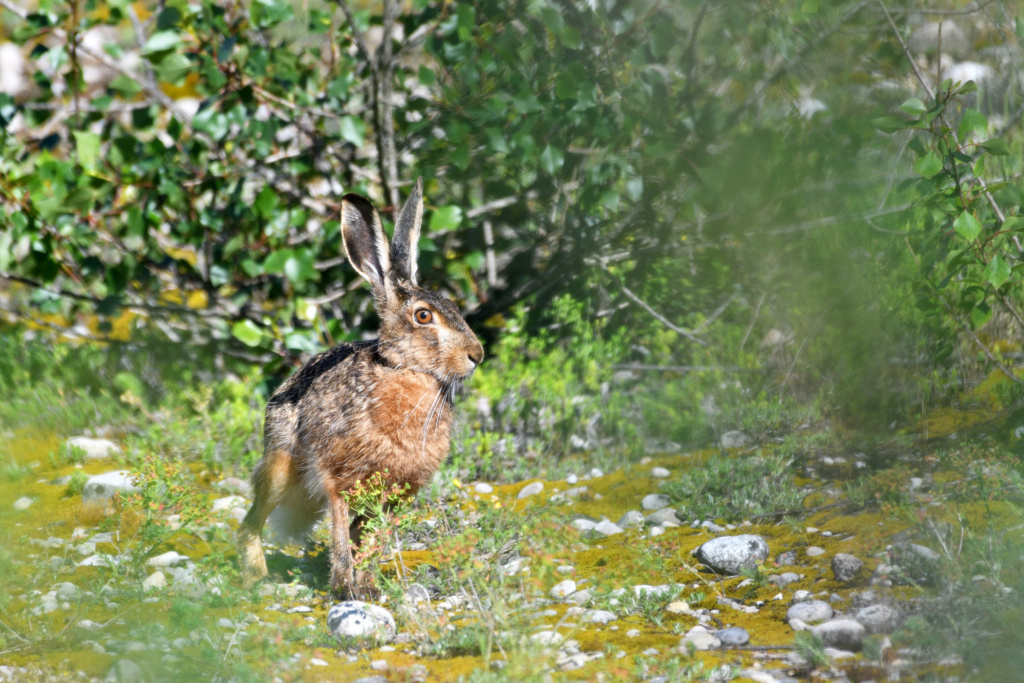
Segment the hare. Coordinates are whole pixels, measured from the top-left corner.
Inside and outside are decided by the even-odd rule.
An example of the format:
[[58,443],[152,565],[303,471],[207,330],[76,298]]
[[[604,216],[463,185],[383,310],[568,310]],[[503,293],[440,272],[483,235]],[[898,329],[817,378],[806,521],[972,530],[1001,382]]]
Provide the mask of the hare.
[[345,251],[354,269],[371,284],[380,323],[379,339],[339,345],[317,356],[284,382],[269,400],[266,413],[263,456],[252,474],[253,503],[241,525],[238,536],[244,581],[248,586],[268,574],[260,535],[272,511],[271,528],[288,538],[301,540],[324,514],[329,512],[332,528],[331,589],[356,595],[362,587],[355,580],[350,543],[358,543],[362,520],[352,519],[343,493],[374,473],[387,471],[387,484],[407,485],[410,496],[427,482],[449,452],[455,391],[483,360],[483,348],[452,301],[417,286],[417,248],[423,211],[422,180],[418,180],[398,219],[390,247],[377,212],[366,198],[351,193],[343,196],[341,228]]

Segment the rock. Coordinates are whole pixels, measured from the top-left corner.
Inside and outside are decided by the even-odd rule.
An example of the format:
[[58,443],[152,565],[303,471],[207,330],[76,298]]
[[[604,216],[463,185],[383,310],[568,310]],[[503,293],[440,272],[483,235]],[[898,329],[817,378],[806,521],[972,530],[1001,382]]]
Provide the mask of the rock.
[[530,640],[542,645],[554,645],[556,646],[562,643],[565,638],[555,631],[541,631],[530,636]]
[[681,526],[682,522],[676,517],[676,511],[670,507],[664,507],[652,513],[645,518],[645,522],[649,525],[664,526]]
[[142,583],[143,589],[147,591],[160,589],[166,587],[167,583],[166,577],[162,571],[156,571],[147,577]]
[[804,590],[798,590],[794,592],[791,602],[791,604],[797,604],[795,603],[805,602],[811,599],[812,595],[810,591]]
[[527,485],[520,490],[517,496],[517,499],[522,499],[539,494],[544,488],[544,483],[538,481]]
[[651,476],[657,478],[666,478],[670,476],[670,472],[668,469],[661,467],[656,467],[651,470]]
[[748,447],[752,444],[752,440],[748,435],[741,431],[736,430],[727,432],[723,434],[720,440],[721,447],[724,449],[739,449]]
[[383,676],[370,676],[368,677],[364,677],[354,680],[353,683],[389,683],[388,678]]
[[816,557],[825,554],[825,550],[817,546],[809,546],[805,552],[808,557]]
[[619,534],[625,532],[622,528],[615,524],[607,520],[603,520],[594,526],[593,530],[605,536],[609,536]]
[[701,626],[695,626],[682,638],[679,645],[680,649],[687,650],[692,646],[696,650],[701,651],[708,650],[719,647],[721,643],[720,639],[713,634],[709,632]]
[[248,498],[252,496],[252,488],[249,482],[243,479],[236,477],[227,477],[217,485],[231,493]]
[[870,590],[851,594],[851,602],[854,608],[861,608],[876,604],[879,600],[878,595]]
[[654,537],[659,536],[665,533],[664,527],[656,526],[652,526],[649,532],[649,537]]
[[721,533],[727,530],[725,528],[718,525],[711,521],[703,521],[700,526],[706,530],[711,533]]
[[13,507],[15,511],[23,511],[29,508],[33,504],[33,500],[27,496],[23,496],[14,502]]
[[618,619],[617,615],[611,611],[603,610],[588,610],[582,614],[581,621],[584,623],[592,623],[605,624]]
[[408,605],[416,606],[422,603],[429,606],[431,601],[428,590],[421,584],[417,583],[412,583],[409,587],[405,594],[405,600]]
[[797,564],[797,553],[794,551],[787,551],[778,555],[776,559],[776,563],[781,566],[791,566]]
[[108,673],[105,679],[106,683],[140,683],[146,679],[140,666],[130,660],[123,659],[115,663]]
[[582,517],[572,520],[571,525],[579,531],[589,531],[594,530],[598,523]]
[[477,483],[474,487],[475,493],[483,495],[489,494],[493,492],[494,488],[490,484],[484,483]]
[[121,449],[114,443],[107,439],[100,439],[82,436],[70,437],[65,442],[65,447],[69,452],[73,449],[78,449],[84,452],[86,459],[91,460],[106,458],[111,457],[121,452]]
[[384,644],[393,640],[396,634],[396,625],[393,617],[389,611],[379,606],[359,601],[345,601],[332,606],[328,612],[327,618],[328,628],[337,640],[342,643],[355,639],[370,639]]
[[549,592],[550,596],[555,599],[562,599],[577,591],[575,580],[567,579],[555,585]]
[[642,512],[631,510],[625,513],[619,520],[617,523],[618,526],[624,529],[632,527],[644,526],[645,518]]
[[852,555],[844,553],[838,553],[832,558],[831,566],[835,579],[841,582],[849,582],[853,580],[864,564],[861,560]]
[[106,502],[116,494],[139,491],[137,487],[132,483],[130,471],[123,470],[109,472],[91,477],[86,483],[82,493],[82,500],[84,504]]
[[309,660],[311,665],[318,666],[327,666],[330,664],[326,661],[315,657]]
[[941,49],[944,54],[959,57],[969,52],[970,44],[963,30],[956,24],[948,20],[940,22],[931,22],[923,25],[914,31],[907,42],[909,50],[916,55],[933,55],[938,52],[941,33]]
[[390,668],[388,662],[385,660],[375,660],[371,662],[370,667],[372,670],[379,671],[386,671]]
[[717,631],[714,635],[717,637],[723,646],[736,647],[746,645],[750,639],[750,635],[745,629],[738,627],[732,627]]
[[699,561],[718,573],[731,574],[740,574],[742,570],[754,568],[757,563],[766,560],[769,555],[769,548],[767,542],[759,535],[744,535],[719,537],[706,542],[696,549],[695,555]]
[[887,634],[892,632],[899,626],[901,619],[901,613],[897,608],[884,604],[877,604],[857,610],[853,618],[864,627],[869,634]]
[[57,585],[55,593],[55,598],[60,601],[73,601],[77,600],[81,597],[82,591],[73,583],[64,582]]
[[587,603],[592,599],[592,592],[588,589],[582,589],[584,590],[579,590],[565,598],[566,602],[571,602],[580,605]]
[[561,565],[556,568],[556,572],[562,574],[571,574],[575,573],[575,568],[570,565]]
[[799,575],[793,572],[786,572],[773,578],[769,576],[769,582],[776,584],[780,588],[784,588],[789,585],[800,580]]
[[570,485],[574,485],[579,481],[578,476],[574,474],[569,474],[566,479],[566,483]]
[[231,509],[245,506],[246,502],[244,498],[236,495],[233,495],[217,499],[213,501],[211,511],[214,513],[231,510]]
[[821,638],[825,645],[843,650],[858,651],[862,650],[862,642],[866,632],[865,626],[850,618],[842,617],[810,628],[812,634]]
[[644,510],[651,511],[656,511],[669,506],[670,502],[671,502],[668,497],[662,494],[650,494],[642,498],[641,505]]
[[823,622],[832,618],[834,614],[834,610],[828,603],[817,600],[810,600],[805,602],[801,602],[791,606],[787,612],[786,620],[797,619],[805,623],[810,623]]
[[191,561],[187,556],[182,555],[175,551],[170,551],[159,555],[155,556],[146,560],[145,565],[149,567],[161,568],[174,566]]

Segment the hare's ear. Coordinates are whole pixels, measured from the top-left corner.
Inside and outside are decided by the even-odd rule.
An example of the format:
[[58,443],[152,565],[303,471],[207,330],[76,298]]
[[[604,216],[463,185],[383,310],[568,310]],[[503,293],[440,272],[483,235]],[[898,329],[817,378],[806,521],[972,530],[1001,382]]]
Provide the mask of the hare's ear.
[[423,197],[422,178],[418,178],[398,218],[393,237],[391,249],[391,260],[395,273],[399,278],[407,280],[413,286],[417,286],[417,269],[418,243],[420,235],[423,210]]
[[367,198],[354,194],[347,194],[342,198],[341,221],[341,229],[345,250],[352,265],[372,286],[375,296],[383,301],[386,297],[386,282],[391,266],[388,243],[378,214]]

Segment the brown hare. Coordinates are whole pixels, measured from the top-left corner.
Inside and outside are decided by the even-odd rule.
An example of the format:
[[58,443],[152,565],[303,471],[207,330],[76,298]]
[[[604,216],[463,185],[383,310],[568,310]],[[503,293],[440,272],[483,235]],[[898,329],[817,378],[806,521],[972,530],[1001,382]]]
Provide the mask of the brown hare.
[[263,456],[252,476],[254,500],[238,532],[244,581],[249,585],[268,574],[260,535],[269,515],[272,529],[287,538],[302,539],[325,512],[330,515],[332,531],[331,588],[355,595],[364,587],[356,584],[349,541],[358,544],[361,520],[352,518],[342,493],[377,472],[387,471],[387,483],[407,484],[412,495],[429,480],[449,452],[455,390],[483,360],[483,348],[452,301],[417,286],[417,248],[423,211],[422,181],[418,180],[401,212],[390,247],[376,210],[366,198],[352,194],[343,196],[341,230],[350,264],[371,284],[380,323],[378,340],[341,344],[315,357],[280,386],[267,403]]

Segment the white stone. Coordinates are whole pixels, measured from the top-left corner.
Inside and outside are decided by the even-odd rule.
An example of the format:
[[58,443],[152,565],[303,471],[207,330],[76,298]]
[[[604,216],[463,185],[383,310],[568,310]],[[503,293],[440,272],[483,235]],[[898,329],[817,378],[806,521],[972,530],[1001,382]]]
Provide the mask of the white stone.
[[121,452],[121,449],[114,443],[107,439],[99,439],[82,436],[77,436],[66,439],[65,448],[69,450],[76,448],[84,451],[86,458],[90,460],[99,459],[110,457]]
[[660,494],[649,494],[642,499],[641,506],[644,510],[651,511],[655,511],[669,506],[671,501],[667,496]]
[[808,557],[816,557],[825,554],[825,550],[819,547],[815,546],[809,546],[805,552]]
[[14,502],[13,506],[15,511],[23,511],[29,508],[33,503],[32,499],[26,496],[23,496]]
[[310,664],[316,666],[328,666],[329,664],[328,662],[322,659],[316,658],[310,658]]
[[821,638],[825,645],[843,650],[858,651],[862,648],[862,642],[866,631],[865,627],[853,619],[842,617],[810,628],[811,633]]
[[490,484],[486,483],[477,483],[474,487],[474,491],[478,494],[484,495],[492,493],[494,489]]
[[530,636],[531,640],[542,645],[558,645],[562,643],[565,638],[555,631],[542,631]]
[[588,610],[582,614],[581,621],[584,623],[593,623],[606,624],[619,618],[615,614],[615,613],[605,610]]
[[238,507],[242,507],[246,505],[245,499],[240,496],[233,495],[214,500],[212,504],[212,512],[216,513],[221,511],[230,510]]
[[680,642],[680,647],[687,650],[690,646],[699,651],[703,651],[719,647],[722,643],[716,636],[700,626],[695,626],[684,636]]
[[741,431],[730,431],[723,434],[720,441],[722,449],[738,449],[745,448],[751,445],[752,441],[748,435]]
[[138,491],[138,487],[133,484],[130,471],[125,470],[109,472],[91,477],[86,483],[82,493],[83,503],[94,503],[106,501],[119,493],[128,493]]
[[329,629],[336,639],[342,642],[353,639],[371,639],[386,643],[394,639],[396,632],[396,625],[393,617],[389,611],[379,606],[359,601],[345,601],[332,606],[328,612],[327,621]]
[[149,567],[169,567],[188,562],[189,558],[174,551],[170,551],[159,555],[155,556],[146,560],[145,565]]
[[832,618],[834,611],[832,607],[828,603],[817,600],[811,600],[792,605],[787,612],[787,620],[797,619],[805,623],[822,622]]
[[614,535],[623,533],[623,529],[617,525],[607,520],[603,520],[593,527],[593,530],[606,536]]
[[657,478],[666,478],[670,476],[670,472],[668,469],[661,467],[656,467],[651,470],[651,476]]
[[719,573],[732,574],[739,574],[745,569],[753,568],[759,562],[765,561],[769,555],[769,548],[767,542],[760,536],[747,534],[735,536],[724,536],[709,540],[696,549],[695,555],[699,561]]
[[167,580],[165,575],[160,571],[156,571],[147,577],[142,583],[144,591],[155,590],[163,588],[167,585]]
[[567,579],[557,584],[551,589],[549,593],[552,598],[559,599],[565,598],[575,592],[577,588],[575,581],[571,579]]
[[544,488],[544,483],[538,481],[527,485],[520,490],[517,496],[517,499],[522,499],[539,494]]

